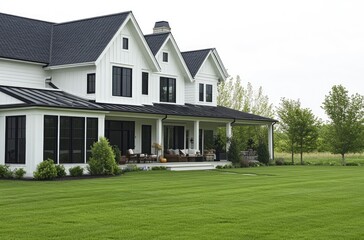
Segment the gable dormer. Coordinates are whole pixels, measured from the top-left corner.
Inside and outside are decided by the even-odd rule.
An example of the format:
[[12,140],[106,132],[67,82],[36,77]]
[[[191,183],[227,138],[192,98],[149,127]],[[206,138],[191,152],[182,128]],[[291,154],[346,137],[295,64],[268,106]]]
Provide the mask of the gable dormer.
[[221,61],[216,49],[201,49],[203,50],[198,50],[186,52],[183,52],[182,55],[194,79],[193,83],[186,84],[185,92],[186,98],[186,103],[202,105],[217,106],[217,86],[218,82],[223,81],[228,77],[228,75]]

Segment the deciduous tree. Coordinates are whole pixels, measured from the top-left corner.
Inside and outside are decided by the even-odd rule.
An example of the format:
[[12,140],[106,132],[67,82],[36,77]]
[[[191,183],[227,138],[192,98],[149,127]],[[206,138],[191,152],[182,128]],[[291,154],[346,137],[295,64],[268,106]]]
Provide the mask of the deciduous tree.
[[345,153],[351,153],[360,152],[364,150],[364,96],[357,94],[349,96],[348,91],[341,85],[334,85],[328,95],[326,95],[322,107],[330,119],[329,125],[328,126],[329,130],[326,136],[326,141],[329,143],[331,152],[335,154],[341,154],[342,160],[342,164],[345,165]]

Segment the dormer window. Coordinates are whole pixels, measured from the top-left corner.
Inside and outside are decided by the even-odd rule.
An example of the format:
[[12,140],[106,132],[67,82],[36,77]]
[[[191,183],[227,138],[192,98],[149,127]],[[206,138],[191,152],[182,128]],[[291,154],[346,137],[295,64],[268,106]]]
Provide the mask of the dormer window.
[[213,89],[212,85],[206,84],[206,102],[212,102],[212,97],[213,99],[212,93],[212,89]]
[[163,52],[163,62],[168,62],[168,53],[167,52]]
[[91,73],[93,74],[87,74],[87,93],[90,94],[95,93],[95,73]]
[[125,38],[123,38],[123,42],[122,46],[124,50],[128,50],[129,48],[129,43],[128,38],[123,37]]

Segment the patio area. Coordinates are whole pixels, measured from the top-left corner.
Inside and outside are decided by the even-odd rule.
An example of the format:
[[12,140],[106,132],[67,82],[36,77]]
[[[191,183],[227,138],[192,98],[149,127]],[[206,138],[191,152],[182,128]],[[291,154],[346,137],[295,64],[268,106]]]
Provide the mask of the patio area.
[[133,163],[122,165],[120,165],[120,168],[123,169],[127,167],[129,165],[134,165],[138,167],[139,168],[146,169],[150,169],[153,167],[166,167],[168,171],[169,170],[174,171],[180,171],[201,170],[210,170],[214,169],[218,166],[222,166],[231,164],[231,162],[226,160],[222,160],[220,161],[216,161],[194,162],[172,162],[162,163],[158,162],[150,163]]

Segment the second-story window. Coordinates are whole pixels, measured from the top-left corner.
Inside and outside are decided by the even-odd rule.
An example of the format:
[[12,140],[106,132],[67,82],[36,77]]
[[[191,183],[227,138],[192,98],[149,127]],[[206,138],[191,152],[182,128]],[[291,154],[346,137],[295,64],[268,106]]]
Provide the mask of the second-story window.
[[125,38],[124,36],[123,40],[122,47],[124,50],[128,50],[129,48],[129,43],[128,38]]
[[168,62],[168,53],[167,52],[163,52],[163,62]]
[[161,77],[160,80],[160,102],[170,102],[175,103],[176,101],[176,79],[172,78]]
[[204,84],[201,84],[200,82],[199,87],[199,101],[204,101]]
[[88,94],[95,93],[95,73],[91,73],[93,74],[87,74],[87,92]]
[[142,72],[142,94],[144,95],[148,95],[148,88],[149,74],[146,72]]
[[119,67],[113,66],[112,83],[112,95],[115,96],[132,97],[132,69],[128,68]]
[[213,87],[212,85],[206,84],[206,102],[212,102],[212,100],[213,96],[212,98]]

